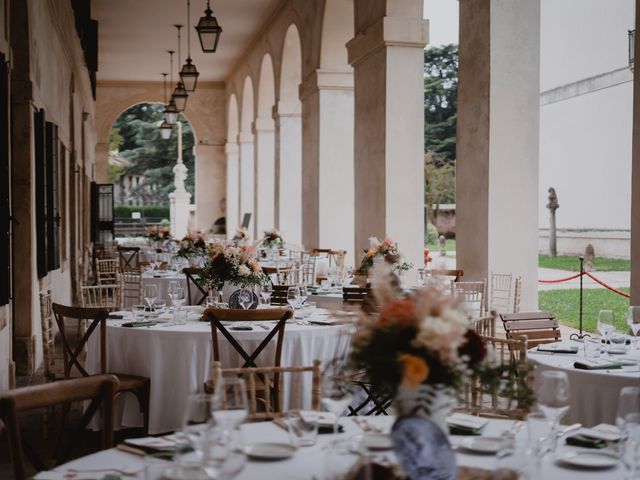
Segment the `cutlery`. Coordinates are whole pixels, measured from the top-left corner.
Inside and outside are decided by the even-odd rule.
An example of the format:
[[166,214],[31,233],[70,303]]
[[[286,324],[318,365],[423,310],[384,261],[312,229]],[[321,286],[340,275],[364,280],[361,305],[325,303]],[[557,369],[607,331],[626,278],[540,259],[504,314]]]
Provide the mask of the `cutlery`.
[[121,476],[131,477],[135,477],[139,473],[141,473],[145,469],[128,469],[124,470],[113,468],[106,468],[102,469],[84,469],[80,470],[76,469],[68,469],[64,474],[65,478],[73,479],[77,477],[82,474],[89,473],[113,473],[117,474]]

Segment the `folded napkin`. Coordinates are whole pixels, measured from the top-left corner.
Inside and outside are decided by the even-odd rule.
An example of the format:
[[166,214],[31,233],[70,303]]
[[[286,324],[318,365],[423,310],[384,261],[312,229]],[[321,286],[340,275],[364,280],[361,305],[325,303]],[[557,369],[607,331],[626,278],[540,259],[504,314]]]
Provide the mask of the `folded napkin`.
[[483,429],[488,423],[487,419],[467,414],[459,413],[455,413],[447,417],[445,420],[449,428],[449,433],[452,435],[480,435]]
[[566,444],[568,445],[581,447],[586,448],[592,448],[599,449],[607,447],[608,442],[604,440],[594,438],[579,434],[575,434],[566,438]]
[[149,320],[149,321],[127,322],[126,322],[120,325],[123,327],[131,328],[146,327],[150,327],[164,322],[160,322],[153,320]]
[[123,314],[118,314],[113,313],[109,314],[107,318],[110,319],[122,319],[124,318]]
[[309,324],[319,325],[324,326],[331,326],[336,324],[337,322],[338,321],[334,318],[330,317],[312,317],[307,320]]
[[588,370],[615,369],[619,369],[623,366],[619,363],[603,359],[585,359],[574,361],[574,368]]
[[552,345],[547,344],[545,345],[538,345],[537,351],[542,352],[560,353],[569,354],[577,354],[578,350],[578,346]]
[[587,437],[591,439],[602,440],[606,442],[615,442],[619,441],[622,437],[621,432],[619,428],[615,426],[610,424],[603,423],[591,428],[582,428],[577,431],[575,435],[579,435]]

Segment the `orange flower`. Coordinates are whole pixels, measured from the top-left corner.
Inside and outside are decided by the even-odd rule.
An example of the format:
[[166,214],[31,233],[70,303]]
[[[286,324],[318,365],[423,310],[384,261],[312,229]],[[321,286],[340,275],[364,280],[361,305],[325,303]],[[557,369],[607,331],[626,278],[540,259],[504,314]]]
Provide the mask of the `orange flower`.
[[371,257],[373,257],[376,253],[376,249],[372,247],[367,251],[366,256],[370,258]]
[[428,379],[430,372],[429,367],[423,358],[405,353],[403,353],[398,356],[399,361],[402,365],[403,375],[403,380],[402,382],[405,387],[412,388],[416,388]]
[[413,300],[406,298],[402,299],[397,299],[388,303],[381,308],[379,321],[383,324],[394,323],[402,325],[411,325],[415,323],[415,304]]

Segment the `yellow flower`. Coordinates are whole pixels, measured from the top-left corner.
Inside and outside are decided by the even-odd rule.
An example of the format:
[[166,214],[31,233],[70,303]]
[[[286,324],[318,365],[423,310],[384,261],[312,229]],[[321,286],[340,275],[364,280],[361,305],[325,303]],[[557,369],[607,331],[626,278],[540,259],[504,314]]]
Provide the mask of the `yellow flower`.
[[403,374],[403,378],[402,382],[405,387],[410,388],[416,388],[428,379],[430,371],[429,367],[423,358],[413,355],[404,353],[399,355],[398,359],[402,365]]

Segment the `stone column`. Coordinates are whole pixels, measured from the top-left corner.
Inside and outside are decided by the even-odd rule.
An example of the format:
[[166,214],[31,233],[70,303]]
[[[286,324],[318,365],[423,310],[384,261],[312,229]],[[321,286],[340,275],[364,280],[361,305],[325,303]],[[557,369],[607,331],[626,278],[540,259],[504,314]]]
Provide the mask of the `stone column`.
[[274,109],[276,162],[275,171],[276,182],[275,189],[275,224],[282,234],[286,242],[297,245],[302,245],[302,133],[301,108],[299,102],[291,103],[280,101]]
[[318,247],[348,250],[347,263],[353,263],[354,209],[354,172],[353,145],[354,119],[353,74],[349,71],[342,72],[318,70],[305,79],[300,87],[300,98],[302,102],[302,192],[302,238],[304,246],[308,248]]
[[239,201],[240,197],[239,186],[239,148],[237,143],[228,143],[225,145],[226,163],[226,226],[228,239],[232,237],[239,225]]
[[251,213],[251,220],[248,228],[250,236],[255,238],[255,230],[254,232],[255,219],[254,204],[255,200],[254,151],[254,137],[252,133],[246,132],[240,132],[238,137],[239,149],[239,183],[240,187],[239,220],[241,223],[245,213]]
[[96,183],[108,183],[108,167],[109,143],[97,143],[95,149],[95,179]]
[[255,179],[256,187],[254,211],[255,211],[256,238],[260,238],[265,230],[275,227],[275,140],[274,123],[271,118],[258,118],[254,123],[255,147]]
[[177,162],[173,169],[175,191],[169,194],[170,204],[170,210],[171,230],[173,237],[181,238],[187,234],[189,222],[189,211],[191,194],[186,191],[184,183],[187,176],[187,167],[184,165],[182,155],[182,124],[179,120],[176,124],[178,129],[178,157]]
[[387,234],[395,240],[407,259],[418,268],[423,262],[424,229],[424,131],[423,92],[423,50],[428,38],[427,23],[422,18],[422,0],[355,0],[355,37],[347,44],[349,61],[354,68],[355,80],[355,210],[356,214],[355,249],[360,260],[362,249],[368,247],[368,238],[373,235],[382,238]]
[[[631,305],[640,305],[640,69],[634,68],[633,91],[633,113],[632,158],[632,182],[631,217]],[[640,61],[640,43],[638,31],[640,33],[640,0],[636,0],[636,5],[635,30],[636,28],[634,55],[635,62]]]
[[457,186],[456,210],[457,267],[464,269],[464,280],[487,278],[492,272],[509,273],[523,277],[522,311],[537,309],[538,204],[539,76],[540,0],[460,0],[460,44],[458,104],[456,182]]
[[226,175],[225,146],[221,144],[211,144],[199,143],[194,147],[195,153],[195,190],[196,220],[195,227],[199,230],[206,232],[210,230],[216,220],[225,215],[224,206],[224,199],[226,195],[226,189],[225,185]]

